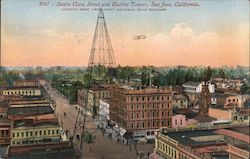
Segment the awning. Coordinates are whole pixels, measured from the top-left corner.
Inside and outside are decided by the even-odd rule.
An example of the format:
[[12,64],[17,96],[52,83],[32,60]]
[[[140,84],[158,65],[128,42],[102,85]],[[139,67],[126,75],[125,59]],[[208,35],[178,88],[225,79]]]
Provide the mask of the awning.
[[121,136],[123,136],[126,132],[126,130],[122,128],[120,128],[120,132],[119,130]]

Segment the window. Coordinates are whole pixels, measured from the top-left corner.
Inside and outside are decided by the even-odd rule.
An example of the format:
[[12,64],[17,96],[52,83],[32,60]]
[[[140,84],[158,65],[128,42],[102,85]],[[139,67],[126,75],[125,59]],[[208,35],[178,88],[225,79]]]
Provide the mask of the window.
[[52,130],[52,134],[54,134],[54,130]]
[[139,105],[137,103],[136,108],[139,109]]
[[33,132],[31,130],[30,134],[31,138],[33,136]]
[[6,130],[6,137],[9,137],[10,133],[9,135],[10,131],[8,130]]
[[24,132],[23,133],[22,131],[21,136],[24,137]]
[[165,126],[165,122],[163,120],[162,122],[162,126]]
[[148,129],[150,126],[150,122],[148,122]]
[[144,128],[145,127],[145,123],[143,121],[142,123],[142,127]]
[[159,127],[159,123],[161,122],[157,121],[157,127]]
[[164,104],[162,104],[162,108],[164,108]]
[[133,97],[131,97],[131,101],[133,101]]
[[162,113],[162,117],[166,116],[165,115],[163,110]]
[[142,97],[142,101],[144,101],[144,98],[146,97]]
[[150,116],[150,112],[148,112],[148,119]]
[[228,101],[229,102],[231,102],[230,98]]
[[38,134],[37,130],[36,132],[35,130],[35,136],[39,135]]
[[175,125],[177,125],[177,120],[175,120]]
[[48,130],[48,135],[50,135],[50,130]]
[[131,119],[133,119],[133,113],[131,113]]
[[180,125],[182,125],[182,118],[180,121]]
[[156,117],[159,117],[159,111],[156,112]]
[[131,128],[133,129],[134,128],[134,124],[132,122],[131,124]]
[[136,127],[139,128],[139,123],[137,121]]
[[17,137],[19,137],[19,132],[17,132]]
[[133,110],[133,105],[131,105],[131,110]]
[[46,135],[46,130],[44,130],[44,135]]
[[169,120],[168,122],[168,126],[171,126],[171,124]]
[[29,136],[27,131],[26,133],[26,137],[28,137]]
[[152,112],[152,116],[154,119],[154,112]]
[[162,96],[162,100],[164,100],[164,96]]
[[4,137],[4,130],[1,130],[1,137]]
[[59,134],[59,129],[57,129],[56,133]]
[[42,135],[42,131],[40,129],[39,134],[40,135]]
[[144,112],[142,112],[142,118],[144,118]]
[[142,107],[143,110],[145,108],[145,104],[143,104]]
[[139,113],[137,113],[137,118],[139,118]]
[[136,101],[139,101],[139,97],[136,97]]
[[148,97],[148,102],[150,99],[150,97]]
[[154,120],[152,123],[153,128],[155,125]]

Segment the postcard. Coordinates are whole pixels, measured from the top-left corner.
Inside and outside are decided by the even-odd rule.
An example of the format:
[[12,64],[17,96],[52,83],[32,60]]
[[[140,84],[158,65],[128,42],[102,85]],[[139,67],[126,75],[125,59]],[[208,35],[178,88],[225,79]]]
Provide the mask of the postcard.
[[1,68],[0,103],[0,149],[2,158],[55,158],[72,159],[76,158],[97,159],[125,159],[200,158],[228,158],[232,156],[239,158],[249,158],[249,141],[249,108],[250,103],[249,62],[249,0],[244,0],[1,0],[1,54],[0,64]]

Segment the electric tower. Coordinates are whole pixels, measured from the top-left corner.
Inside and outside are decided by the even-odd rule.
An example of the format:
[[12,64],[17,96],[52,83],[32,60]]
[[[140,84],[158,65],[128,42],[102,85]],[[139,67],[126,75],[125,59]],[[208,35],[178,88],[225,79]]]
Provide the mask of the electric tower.
[[[92,46],[88,64],[87,72],[85,81],[86,91],[86,95],[84,103],[84,106],[82,106],[82,111],[78,108],[78,113],[76,119],[72,140],[74,140],[74,137],[78,136],[78,140],[80,137],[80,150],[82,150],[84,130],[86,121],[86,107],[88,103],[89,91],[91,87],[93,80],[98,81],[105,81],[107,77],[110,77],[110,75],[116,66],[116,64],[112,46],[105,19],[103,10],[101,9],[100,8],[98,15]],[[95,116],[96,114],[96,108],[95,104],[96,102],[94,100],[94,103],[92,115]],[[82,134],[80,135],[75,135],[77,134]],[[95,100],[95,96],[94,99]]]

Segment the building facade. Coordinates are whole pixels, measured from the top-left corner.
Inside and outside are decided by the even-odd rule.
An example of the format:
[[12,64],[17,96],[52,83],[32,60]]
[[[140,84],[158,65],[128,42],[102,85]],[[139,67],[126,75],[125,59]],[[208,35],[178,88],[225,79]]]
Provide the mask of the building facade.
[[13,127],[12,130],[12,136],[11,145],[18,145],[35,144],[42,143],[55,142],[59,142],[61,139],[61,135],[60,128],[58,120],[55,116],[54,114],[46,114],[48,115],[43,115],[37,116],[33,118],[26,118],[21,121],[14,121]]
[[173,95],[173,99],[172,102],[173,108],[188,108],[188,101],[187,97],[181,94],[179,95]]
[[110,119],[109,114],[109,106],[110,108],[109,103],[107,100],[103,99],[100,100],[99,109],[99,116],[101,119],[105,119],[109,120]]
[[11,120],[5,119],[0,119],[0,145],[6,145],[10,144],[11,138],[12,123]]
[[172,128],[179,128],[186,127],[186,116],[181,114],[177,114],[177,115],[172,116]]
[[4,90],[3,91],[3,95],[8,95],[6,96],[12,95],[16,95],[31,96],[41,96],[42,94],[42,92],[40,88],[36,87],[11,87],[9,88],[8,88]]
[[106,99],[110,98],[109,89],[109,87],[107,86],[103,86],[95,85],[88,89],[83,89],[78,91],[78,103],[81,107],[82,106],[86,107],[87,110],[93,113],[94,117],[95,116],[99,114],[100,102],[101,99]]
[[[200,93],[202,90],[202,83],[200,82],[193,82],[189,81],[189,82],[183,84],[184,92],[195,93]],[[214,93],[215,91],[215,85],[211,83],[208,83],[208,88],[210,93]]]
[[142,136],[147,134],[151,134],[156,129],[160,127],[171,127],[172,123],[172,101],[171,90],[164,88],[147,88],[139,90],[127,89],[122,88],[118,87],[114,87],[110,93],[111,94],[110,103],[110,116],[111,120],[117,122],[118,126],[123,128],[127,130],[128,132],[132,132],[134,136]]
[[22,86],[35,87],[33,86],[38,87],[39,86],[39,82],[35,80],[17,80],[13,82],[13,85],[16,86]]

